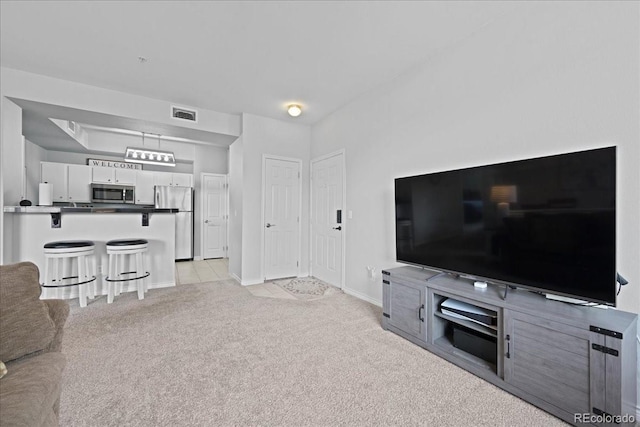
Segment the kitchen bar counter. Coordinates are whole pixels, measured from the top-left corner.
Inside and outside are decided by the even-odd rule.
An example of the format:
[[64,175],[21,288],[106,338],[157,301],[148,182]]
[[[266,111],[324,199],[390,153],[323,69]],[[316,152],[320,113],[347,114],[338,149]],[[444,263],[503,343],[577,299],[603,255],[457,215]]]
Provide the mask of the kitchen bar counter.
[[86,207],[58,206],[9,206],[4,208],[4,213],[177,213],[179,209],[163,209],[151,207],[138,206],[128,207],[96,207],[98,206]]
[[[136,238],[148,240],[147,269],[150,273],[147,283],[151,289],[164,287],[175,286],[175,269],[176,209],[158,209],[147,207],[76,207],[57,206],[49,207],[33,206],[4,208],[5,224],[10,223],[11,231],[10,244],[6,247],[5,262],[33,261],[39,268],[41,277],[44,273],[45,259],[43,249],[44,243],[63,240],[94,240],[98,270],[97,279],[97,294],[107,295],[107,288],[104,280],[107,266],[106,242],[113,239]],[[63,298],[75,298],[79,294],[76,286],[65,288]],[[123,292],[135,291],[133,282],[125,282]]]

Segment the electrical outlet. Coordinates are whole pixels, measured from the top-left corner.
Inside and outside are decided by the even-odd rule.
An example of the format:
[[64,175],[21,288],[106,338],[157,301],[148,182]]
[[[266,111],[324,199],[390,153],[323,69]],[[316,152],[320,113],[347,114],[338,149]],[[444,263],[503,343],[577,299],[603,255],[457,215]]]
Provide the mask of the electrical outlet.
[[368,276],[370,280],[375,281],[377,274],[376,268],[372,266],[367,266]]
[[101,264],[97,264],[96,267],[96,274],[98,275],[102,274],[102,266]]

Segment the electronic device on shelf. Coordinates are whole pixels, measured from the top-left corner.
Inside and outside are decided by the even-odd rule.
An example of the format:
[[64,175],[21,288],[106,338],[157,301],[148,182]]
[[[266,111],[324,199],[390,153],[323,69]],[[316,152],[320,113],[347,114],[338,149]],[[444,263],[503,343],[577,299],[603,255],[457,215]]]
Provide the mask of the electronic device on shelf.
[[460,319],[467,320],[488,326],[497,326],[497,313],[494,311],[486,309],[471,304],[448,298],[440,302],[440,309],[441,313]]
[[451,325],[452,333],[452,343],[454,347],[464,351],[488,362],[495,365],[497,360],[496,347],[496,337],[491,337],[460,325],[454,324]]
[[610,305],[616,304],[616,146],[596,149],[400,178],[395,179],[396,257],[398,262],[421,266],[495,284],[508,285]]

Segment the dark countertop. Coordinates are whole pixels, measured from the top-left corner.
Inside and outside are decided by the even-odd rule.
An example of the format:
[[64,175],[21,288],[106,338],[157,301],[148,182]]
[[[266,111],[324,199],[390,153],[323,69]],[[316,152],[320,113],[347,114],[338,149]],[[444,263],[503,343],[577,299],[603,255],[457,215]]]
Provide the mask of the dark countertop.
[[180,210],[173,208],[162,209],[151,207],[138,206],[126,207],[100,207],[96,206],[88,207],[44,206],[30,206],[26,207],[20,206],[8,206],[4,208],[4,213],[176,213]]

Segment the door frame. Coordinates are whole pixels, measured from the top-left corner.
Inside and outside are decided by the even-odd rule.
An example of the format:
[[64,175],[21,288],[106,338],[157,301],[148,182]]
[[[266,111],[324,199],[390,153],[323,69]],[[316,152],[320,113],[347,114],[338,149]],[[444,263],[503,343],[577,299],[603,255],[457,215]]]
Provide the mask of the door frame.
[[298,164],[299,170],[299,184],[298,205],[297,209],[298,215],[298,229],[297,250],[298,262],[296,270],[296,277],[300,277],[300,270],[302,231],[301,227],[302,223],[302,159],[267,154],[263,154],[262,159],[262,174],[261,215],[260,219],[261,227],[261,246],[260,269],[260,276],[264,284],[265,279],[265,261],[266,247],[265,249],[266,240],[265,236],[266,230],[264,225],[265,221],[266,195],[267,188],[266,187],[266,164],[268,159],[294,162]]
[[224,219],[226,223],[225,232],[225,241],[224,258],[228,258],[229,227],[228,225],[229,217],[228,213],[229,209],[228,174],[223,174],[202,172],[200,175],[200,207],[199,212],[200,216],[199,220],[200,224],[200,253],[199,260],[204,260],[205,227],[203,222],[205,215],[205,176],[220,177],[224,177],[224,193],[225,202]]
[[332,157],[338,156],[342,156],[342,209],[343,215],[341,239],[342,251],[342,265],[340,289],[344,289],[346,280],[346,234],[348,231],[347,221],[348,217],[346,195],[346,152],[344,148],[318,157],[311,159],[309,173],[310,177],[309,182],[309,210],[310,214],[309,221],[309,275],[313,277],[313,239],[312,220],[311,216],[313,212],[313,178],[312,173],[314,164],[321,161],[326,160]]

